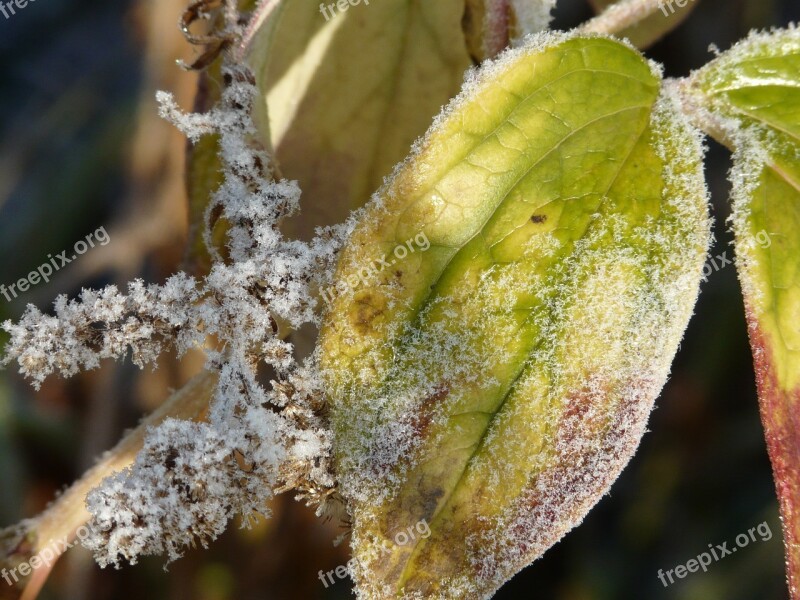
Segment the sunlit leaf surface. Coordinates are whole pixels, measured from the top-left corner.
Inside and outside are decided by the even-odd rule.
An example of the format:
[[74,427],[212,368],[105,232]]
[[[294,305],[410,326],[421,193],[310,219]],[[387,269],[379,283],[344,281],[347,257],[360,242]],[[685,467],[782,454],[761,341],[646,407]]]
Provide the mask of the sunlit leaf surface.
[[478,71],[369,206],[342,257],[336,285],[323,295],[332,304],[321,337],[321,354],[330,389],[340,488],[354,519],[353,545],[358,592],[364,598],[414,597],[479,598],[491,593],[575,526],[608,489],[636,448],[696,300],[709,232],[699,139],[660,91],[660,76],[634,49],[611,39],[543,34]]

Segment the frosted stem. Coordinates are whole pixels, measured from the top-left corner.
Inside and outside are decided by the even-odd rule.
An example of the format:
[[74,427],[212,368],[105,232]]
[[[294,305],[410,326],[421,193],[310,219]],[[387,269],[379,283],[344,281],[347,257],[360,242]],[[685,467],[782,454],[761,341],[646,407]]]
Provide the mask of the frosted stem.
[[603,13],[583,24],[578,30],[583,33],[603,33],[613,35],[637,24],[662,9],[665,0],[623,0],[609,6]]
[[675,92],[675,97],[679,99],[681,110],[692,123],[696,127],[732,152],[736,150],[735,142],[728,127],[715,115],[702,105],[702,101],[692,89],[691,77],[682,79],[666,80],[664,85]]
[[[203,416],[212,397],[218,378],[216,373],[205,371],[188,382],[183,388],[172,395],[157,409],[141,422],[139,426],[130,432],[94,466],[61,495],[40,515],[0,532],[0,565],[10,570],[25,562],[49,546],[54,552],[62,552],[64,546],[54,542],[63,540],[74,541],[78,529],[89,521],[91,515],[87,511],[84,504],[87,493],[98,486],[104,478],[131,465],[142,446],[147,429],[156,426],[169,417],[188,420],[198,420]],[[48,568],[42,566],[34,572],[21,595],[22,600],[35,598],[46,579]]]

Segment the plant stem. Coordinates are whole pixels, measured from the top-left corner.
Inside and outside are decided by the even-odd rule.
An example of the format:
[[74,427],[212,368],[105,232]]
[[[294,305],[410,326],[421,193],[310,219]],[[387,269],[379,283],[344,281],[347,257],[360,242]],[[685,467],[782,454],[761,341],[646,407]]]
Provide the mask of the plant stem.
[[26,589],[16,588],[11,596],[0,593],[1,598],[18,596],[23,600],[31,600],[36,597],[47,576],[48,571],[63,549],[64,544],[56,544],[57,540],[71,542],[75,539],[77,530],[89,520],[90,516],[84,505],[86,495],[106,477],[129,466],[142,446],[148,428],[156,426],[168,418],[199,420],[204,416],[217,382],[218,374],[205,371],[192,379],[180,390],[176,392],[128,434],[93,467],[60,496],[42,513],[0,533],[0,565],[10,570],[26,562],[46,548],[50,548],[56,556],[49,566],[43,566],[35,570],[27,582],[20,578],[20,582]]
[[693,87],[693,81],[692,77],[677,79],[669,79],[665,81],[664,85],[675,93],[679,99],[682,112],[692,123],[696,127],[732,152],[736,150],[735,143],[730,132],[730,127],[726,128],[723,122],[703,105],[702,98]]
[[603,13],[588,21],[577,29],[582,33],[603,33],[613,35],[637,24],[661,9],[664,4],[664,0],[623,0],[609,6]]

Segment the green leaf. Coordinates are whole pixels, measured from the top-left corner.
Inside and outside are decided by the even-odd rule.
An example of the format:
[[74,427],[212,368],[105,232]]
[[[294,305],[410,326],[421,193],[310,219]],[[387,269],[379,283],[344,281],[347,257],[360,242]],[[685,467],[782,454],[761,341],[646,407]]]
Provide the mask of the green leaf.
[[793,598],[800,599],[800,380],[800,29],[792,29],[754,34],[694,74],[684,88],[690,105],[696,106],[697,121],[712,135],[735,150],[732,183],[733,216],[738,270],[743,290],[757,376],[762,416],[782,513],[789,580]]
[[362,597],[483,598],[545,551],[576,525],[608,489],[636,448],[654,400],[662,386],[695,301],[709,235],[700,141],[666,96],[660,96],[660,76],[634,49],[614,39],[544,34],[479,70],[368,206],[342,255],[335,287],[324,291],[331,304],[320,338],[321,359],[329,388],[340,489],[353,518],[354,573]]
[[[668,1],[670,0],[663,0],[660,10],[656,12],[633,27],[625,29],[617,34],[620,38],[626,38],[639,48],[647,48],[658,41],[685,21],[685,20],[701,0],[679,0]],[[623,0],[589,0],[597,13],[601,12],[610,6]]]
[[395,164],[407,155],[414,141],[426,130],[435,114],[459,91],[465,72],[471,65],[461,24],[465,0],[418,1],[414,0],[366,0],[341,12],[337,8],[326,22],[318,3],[302,0],[263,3],[267,11],[256,14],[247,43],[248,58],[266,100],[259,120],[274,150],[283,176],[299,181],[304,197],[303,216],[292,224],[301,232],[313,232],[313,226],[342,222],[353,208],[362,206],[379,186]]

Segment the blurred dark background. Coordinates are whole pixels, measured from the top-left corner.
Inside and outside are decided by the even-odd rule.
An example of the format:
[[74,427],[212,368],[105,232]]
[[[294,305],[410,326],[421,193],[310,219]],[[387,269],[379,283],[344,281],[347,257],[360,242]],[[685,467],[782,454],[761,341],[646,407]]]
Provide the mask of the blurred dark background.
[[[159,282],[180,266],[186,235],[186,210],[182,179],[184,139],[156,116],[155,89],[171,89],[183,106],[190,107],[197,79],[174,66],[175,59],[193,57],[176,28],[185,0],[37,0],[0,23],[0,281],[8,285],[102,225],[112,238],[60,271],[52,283],[39,285],[13,303],[0,298],[0,319],[17,317],[29,301],[44,309],[58,293],[77,294],[81,287],[123,283],[136,276]],[[778,600],[787,598],[778,510],[760,422],[739,286],[733,266],[715,272],[703,286],[699,304],[638,454],[611,490],[579,528],[503,588],[497,599],[536,598],[547,600]],[[179,364],[167,357],[157,371],[139,371],[128,364],[107,364],[100,370],[65,381],[53,378],[37,393],[10,371],[0,372],[0,527],[34,515],[147,412],[200,368],[203,358],[192,355]],[[340,525],[319,522],[310,511],[284,497],[273,503],[274,518],[249,531],[233,527],[207,551],[193,550],[164,572],[162,559],[148,559],[119,571],[98,569],[84,549],[72,549],[58,565],[40,598],[57,600],[134,598],[218,600],[238,599],[351,598],[347,580],[325,589],[316,576],[347,561],[346,547],[332,547]],[[684,24],[648,51],[648,55],[665,64],[667,76],[681,76],[709,61],[709,43],[725,49],[751,30],[800,20],[798,0],[696,0],[698,7]],[[664,589],[656,573],[686,562],[713,545],[729,542],[766,520],[774,536],[768,541],[759,541]],[[733,257],[727,228],[729,154],[711,141],[707,169],[716,223],[714,253]],[[560,0],[555,27],[569,29],[592,15],[586,0]]]

